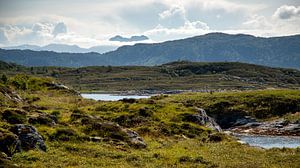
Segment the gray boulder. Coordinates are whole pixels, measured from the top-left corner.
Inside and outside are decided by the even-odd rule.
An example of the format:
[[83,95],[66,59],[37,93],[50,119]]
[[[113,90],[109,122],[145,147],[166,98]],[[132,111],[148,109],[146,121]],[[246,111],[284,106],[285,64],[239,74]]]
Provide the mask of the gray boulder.
[[222,130],[221,128],[212,117],[208,116],[205,110],[201,108],[195,108],[197,114],[183,114],[183,121],[186,121],[196,123],[196,124],[208,127],[219,132],[223,131]]
[[143,139],[141,138],[137,132],[127,129],[123,129],[123,130],[127,135],[128,136],[130,145],[133,146],[137,148],[146,148],[147,146]]
[[16,135],[17,135],[20,142],[20,145],[18,146],[18,150],[24,150],[26,151],[32,149],[39,149],[43,151],[46,151],[47,149],[43,139],[41,135],[37,132],[36,128],[30,125],[18,124],[17,124],[11,128],[11,131]]
[[232,125],[232,127],[237,126],[239,126],[248,124],[253,123],[257,123],[257,120],[256,119],[251,117],[252,116],[245,116],[241,118],[238,118]]

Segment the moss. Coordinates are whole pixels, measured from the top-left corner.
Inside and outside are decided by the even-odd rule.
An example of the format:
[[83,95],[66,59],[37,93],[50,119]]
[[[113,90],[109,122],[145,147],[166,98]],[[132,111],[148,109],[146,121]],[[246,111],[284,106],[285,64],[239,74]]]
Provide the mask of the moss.
[[8,123],[15,124],[21,124],[26,122],[27,121],[26,117],[26,113],[24,111],[16,109],[6,109],[2,114],[2,119],[6,120]]
[[18,139],[17,136],[10,132],[6,130],[2,129],[0,129],[0,151],[3,152],[9,156],[11,156],[16,152],[18,143]]
[[52,141],[82,141],[89,138],[87,138],[87,137],[79,135],[75,130],[68,128],[58,128],[54,133],[49,136],[49,139]]
[[121,127],[113,123],[104,123],[96,122],[94,123],[90,123],[90,124],[86,126],[85,131],[88,134],[92,136],[98,136],[108,138],[115,139],[115,140],[128,141],[128,136],[121,128]]
[[113,121],[121,125],[121,126],[130,127],[138,126],[139,125],[144,124],[149,121],[149,120],[142,116],[136,115],[137,114],[133,114],[131,115],[121,115],[113,119]]

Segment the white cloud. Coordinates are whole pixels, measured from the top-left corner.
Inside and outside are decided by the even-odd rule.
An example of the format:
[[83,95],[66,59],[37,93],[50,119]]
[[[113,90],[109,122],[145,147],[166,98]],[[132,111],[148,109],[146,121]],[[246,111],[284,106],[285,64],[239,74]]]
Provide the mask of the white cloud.
[[243,23],[242,24],[243,28],[248,29],[263,29],[263,30],[272,28],[272,24],[270,23],[270,19],[269,21],[265,16],[256,15],[252,15],[254,16],[251,16],[248,20]]
[[[85,47],[95,45],[110,44],[109,38],[118,34],[125,36],[139,35],[144,34],[153,39],[147,42],[153,42],[169,40],[188,37],[213,32],[244,33],[249,33],[254,35],[269,36],[286,35],[300,33],[299,3],[285,2],[282,0],[270,5],[272,0],[259,2],[259,0],[248,2],[237,0],[141,0],[129,0],[125,2],[121,0],[108,1],[110,0],[92,1],[74,0],[73,4],[66,1],[55,0],[47,2],[48,6],[43,3],[37,3],[37,1],[29,0],[25,3],[16,1],[14,5],[9,5],[1,4],[0,9],[0,40],[5,41],[7,45],[13,45],[25,43],[43,45],[50,43],[61,43],[76,44]],[[291,4],[290,6],[284,5],[276,10],[276,7],[283,3],[287,3]],[[33,8],[28,9],[24,6],[30,6]],[[122,45],[122,43],[113,45]]]
[[165,19],[171,17],[175,15],[184,16],[185,14],[185,10],[183,6],[176,5],[172,5],[170,9],[166,10],[159,14],[160,19]]
[[67,26],[62,22],[61,22],[57,24],[56,25],[53,30],[52,33],[54,36],[58,36],[56,35],[61,34],[67,33]]
[[172,5],[170,8],[160,13],[159,14],[159,24],[165,27],[170,28],[177,28],[183,25],[187,20],[186,16],[185,9],[183,6],[177,5]]
[[9,41],[8,40],[4,31],[2,30],[4,29],[0,29],[0,44],[5,44]]
[[202,21],[197,21],[193,22],[187,21],[185,24],[178,28],[168,28],[161,26],[163,25],[158,25],[158,26],[151,30],[146,31],[145,34],[155,41],[160,42],[167,40],[171,40],[184,38],[192,36],[200,35],[205,34],[210,32],[209,28],[206,23],[200,22]]
[[280,7],[275,11],[271,17],[268,17],[254,14],[243,23],[241,29],[240,27],[240,31],[251,34],[261,36],[277,36],[290,35],[299,34],[300,26],[300,18],[297,13],[297,9],[296,7],[288,6],[285,5]]
[[209,26],[205,23],[201,21],[191,21],[187,18],[186,14],[186,10],[184,6],[181,4],[176,4],[171,6],[166,10],[160,13],[159,14],[160,21],[158,25],[153,29],[146,31],[145,34],[149,36],[152,39],[156,41],[173,40],[173,39],[184,38],[190,36],[198,35],[203,34],[209,31]]
[[275,12],[273,16],[280,19],[289,19],[295,17],[300,17],[300,6],[296,7],[297,6],[292,6],[284,5],[280,7],[279,7]]
[[198,29],[202,30],[209,30],[209,26],[205,23],[200,21],[193,21],[195,22],[186,21],[183,27],[183,28],[187,30],[194,30],[192,29],[200,30]]

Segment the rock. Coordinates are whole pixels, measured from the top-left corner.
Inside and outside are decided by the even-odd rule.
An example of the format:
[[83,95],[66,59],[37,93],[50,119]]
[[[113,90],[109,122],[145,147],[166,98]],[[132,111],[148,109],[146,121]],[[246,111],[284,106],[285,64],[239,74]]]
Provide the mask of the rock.
[[95,136],[97,137],[90,137],[90,141],[96,142],[100,142],[105,138],[99,137]]
[[131,146],[133,146],[137,148],[146,148],[147,146],[143,139],[141,138],[137,132],[127,129],[123,129],[124,133],[125,131],[126,133],[127,134],[129,138],[129,142]]
[[29,118],[28,122],[31,124],[38,124],[52,126],[56,124],[57,120],[56,116],[43,113],[41,114],[36,115],[38,116],[33,116]]
[[254,123],[257,122],[256,119],[249,116],[245,116],[241,118],[239,118],[235,121],[236,122],[232,124],[232,127],[237,126],[245,125],[250,123]]
[[6,97],[13,101],[18,102],[22,102],[23,100],[16,92],[6,87],[2,86],[1,88],[0,86],[0,93],[1,93]]
[[118,124],[111,122],[96,122],[94,123],[88,123],[91,125],[87,128],[87,132],[93,132],[93,134],[94,136],[96,132],[96,136],[94,137],[90,137],[90,140],[95,141],[100,141],[102,137],[103,140],[108,138],[108,139],[116,141],[122,141],[127,143],[131,146],[138,148],[144,148],[147,146],[143,139],[141,138],[137,132],[127,129],[123,128]]
[[278,119],[280,120],[261,122],[256,122],[250,123],[243,125],[230,128],[230,130],[236,133],[259,134],[257,135],[272,135],[276,136],[276,135],[295,136],[300,136],[300,124],[294,123],[290,123],[287,121],[282,119]]
[[51,83],[46,83],[46,86],[50,88],[50,89],[59,90],[63,90],[75,95],[80,95],[80,93],[72,89],[71,89],[68,87],[62,84],[57,83],[53,82]]
[[186,121],[196,123],[196,124],[209,127],[210,128],[219,132],[223,131],[222,130],[220,126],[215,122],[215,120],[207,115],[205,110],[201,108],[195,108],[195,109],[197,112],[197,114],[183,114],[183,119],[181,120]]
[[26,151],[28,150],[37,148],[43,151],[46,151],[46,146],[42,137],[37,131],[36,128],[30,125],[18,124],[17,124],[11,128],[11,131],[18,136],[18,138],[20,142],[20,150],[24,150]]

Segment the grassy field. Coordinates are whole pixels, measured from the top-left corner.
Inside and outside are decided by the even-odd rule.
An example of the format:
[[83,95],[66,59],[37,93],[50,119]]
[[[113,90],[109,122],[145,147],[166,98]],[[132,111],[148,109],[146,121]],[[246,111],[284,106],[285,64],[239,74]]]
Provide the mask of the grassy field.
[[[42,122],[32,123],[44,138],[48,148],[47,152],[36,150],[24,151],[13,155],[12,160],[8,162],[6,166],[16,164],[21,167],[225,167],[295,167],[299,167],[300,159],[300,149],[261,149],[238,143],[233,137],[215,131],[203,126],[182,119],[183,114],[196,114],[195,107],[204,108],[210,116],[214,116],[221,125],[225,117],[230,120],[229,116],[250,115],[262,120],[282,117],[294,119],[300,110],[300,92],[296,90],[271,90],[217,93],[185,93],[171,96],[161,95],[150,98],[133,101],[103,102],[83,99],[71,91],[54,89],[47,86],[54,79],[48,78],[41,78],[30,76],[18,75],[1,82],[1,90],[8,89],[15,90],[24,100],[16,103],[0,92],[0,108],[1,118],[0,123],[2,136],[14,124],[3,118],[4,111],[24,110],[26,113],[15,114],[11,116],[21,123],[28,124],[29,117],[41,114],[55,115],[57,119],[56,125],[50,125]],[[136,131],[145,140],[147,147],[142,149],[131,146],[123,135],[111,130],[100,130],[92,126],[99,122],[110,122],[117,123],[122,127]],[[98,142],[93,142],[88,139],[93,136],[105,138]]]
[[198,90],[202,91],[211,90],[247,90],[273,88],[300,88],[300,73],[298,70],[277,68],[272,68],[263,66],[241,63],[224,62],[222,63],[199,63],[187,62],[181,61],[152,67],[134,66],[113,67],[111,66],[86,67],[78,68],[46,67],[24,67],[0,62],[0,68],[3,74],[10,76],[21,73],[39,76],[47,76],[55,78],[61,82],[77,90],[86,91],[126,91],[155,90],[159,91],[166,90]]

